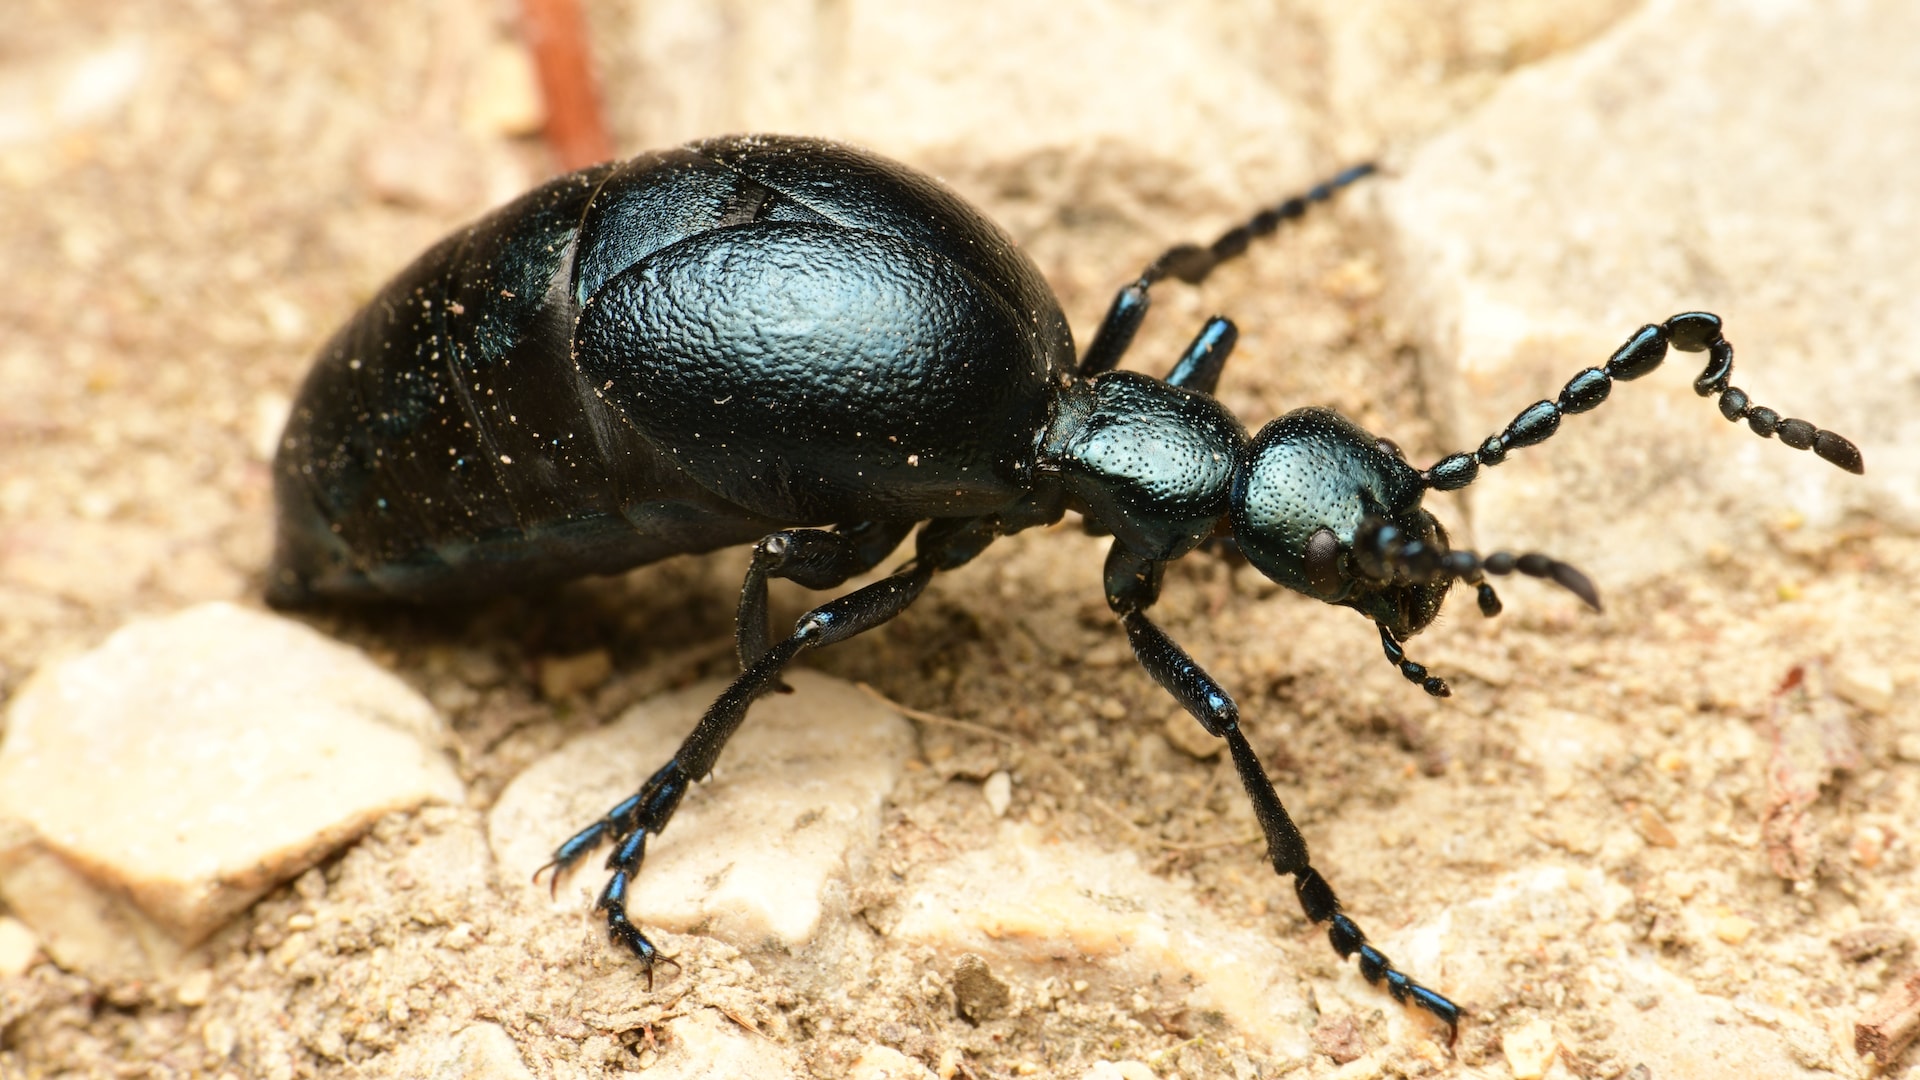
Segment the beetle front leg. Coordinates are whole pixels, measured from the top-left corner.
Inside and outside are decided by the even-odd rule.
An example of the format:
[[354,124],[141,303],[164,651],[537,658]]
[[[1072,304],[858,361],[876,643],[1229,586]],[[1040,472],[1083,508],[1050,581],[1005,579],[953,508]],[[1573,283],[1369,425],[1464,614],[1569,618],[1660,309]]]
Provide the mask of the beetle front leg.
[[1207,394],[1215,392],[1221,372],[1237,341],[1238,332],[1234,322],[1222,316],[1214,316],[1207,321],[1166,377],[1167,383]]
[[1358,924],[1342,912],[1337,896],[1321,874],[1311,866],[1308,847],[1240,727],[1237,706],[1224,689],[1143,612],[1158,598],[1162,564],[1136,556],[1116,541],[1107,560],[1105,574],[1109,604],[1120,617],[1137,658],[1148,674],[1186,708],[1208,732],[1224,740],[1267,843],[1269,861],[1279,875],[1293,875],[1297,898],[1311,923],[1329,923],[1329,940],[1342,959],[1358,955],[1361,974],[1373,985],[1384,980],[1395,1001],[1419,1006],[1448,1025],[1450,1041],[1458,1035],[1460,1006],[1397,970],[1386,955],[1370,944]]

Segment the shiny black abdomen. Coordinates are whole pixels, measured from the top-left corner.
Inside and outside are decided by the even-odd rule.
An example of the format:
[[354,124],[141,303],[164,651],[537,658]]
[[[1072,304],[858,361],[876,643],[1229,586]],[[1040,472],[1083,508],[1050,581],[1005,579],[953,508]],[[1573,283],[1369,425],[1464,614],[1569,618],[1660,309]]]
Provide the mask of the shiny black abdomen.
[[327,596],[429,598],[620,570],[668,556],[744,542],[784,526],[996,513],[1029,491],[1033,444],[1055,382],[1071,370],[1073,345],[1055,300],[1032,265],[991,223],[935,183],[896,164],[835,144],[799,139],[737,138],[710,141],[559,177],[424,253],[327,343],[299,396],[274,465],[280,528],[270,598],[286,604]]

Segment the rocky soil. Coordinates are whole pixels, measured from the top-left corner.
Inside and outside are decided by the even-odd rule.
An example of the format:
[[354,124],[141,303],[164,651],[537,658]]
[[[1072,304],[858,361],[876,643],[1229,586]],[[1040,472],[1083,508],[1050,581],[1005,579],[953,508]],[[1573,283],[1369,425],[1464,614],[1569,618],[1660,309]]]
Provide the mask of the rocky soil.
[[[529,879],[555,845],[656,768],[728,671],[740,550],[458,609],[268,614],[259,600],[270,543],[268,458],[318,342],[418,249],[550,172],[511,4],[17,0],[0,51],[0,1071],[0,1076],[955,1077],[1848,1077],[1920,1075],[1914,1056],[1860,1057],[1857,1038],[1911,1024],[1920,900],[1920,676],[1907,633],[1920,597],[1920,92],[1911,4],[1796,0],[1324,0],[923,4],[607,0],[588,4],[615,140],[626,153],[720,131],[777,130],[847,138],[937,174],[1007,227],[1044,270],[1085,342],[1115,289],[1167,245],[1215,233],[1356,159],[1384,171],[1194,289],[1162,286],[1127,366],[1159,373],[1209,313],[1231,313],[1243,333],[1219,397],[1252,426],[1300,404],[1333,405],[1424,463],[1480,441],[1647,322],[1697,307],[1722,313],[1753,399],[1854,437],[1868,466],[1857,478],[1721,420],[1679,356],[1459,494],[1430,500],[1459,544],[1552,552],[1594,576],[1606,613],[1531,581],[1504,585],[1506,615],[1482,621],[1464,595],[1408,649],[1455,687],[1435,702],[1386,666],[1367,623],[1204,555],[1175,565],[1156,615],[1237,696],[1252,739],[1349,911],[1403,968],[1466,1006],[1458,1042],[1341,963],[1268,869],[1229,762],[1134,664],[1099,592],[1104,543],[1067,524],[1003,540],[879,632],[811,657],[792,694],[766,700],[650,856],[632,907],[673,960],[650,981],[605,942],[596,862],[550,889]],[[782,618],[817,601],[776,588]]]

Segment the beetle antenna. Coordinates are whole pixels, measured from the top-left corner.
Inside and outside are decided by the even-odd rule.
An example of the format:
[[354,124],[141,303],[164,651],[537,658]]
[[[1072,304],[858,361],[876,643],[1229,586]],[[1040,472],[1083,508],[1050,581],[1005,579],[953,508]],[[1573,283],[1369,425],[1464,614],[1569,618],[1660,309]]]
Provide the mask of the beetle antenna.
[[1244,253],[1254,239],[1273,233],[1284,222],[1302,217],[1313,204],[1327,201],[1341,189],[1377,171],[1377,166],[1372,162],[1353,165],[1303,192],[1262,210],[1244,222],[1224,232],[1209,245],[1184,243],[1172,246],[1148,264],[1137,280],[1120,290],[1080,362],[1079,374],[1085,378],[1116,368],[1142,322],[1150,304],[1149,288],[1170,276],[1188,284],[1199,284],[1219,265]]
[[1551,581],[1573,593],[1595,611],[1603,610],[1598,593],[1588,576],[1574,566],[1539,553],[1514,554],[1502,551],[1483,557],[1469,549],[1444,550],[1428,542],[1407,538],[1396,526],[1374,518],[1363,525],[1354,545],[1357,566],[1362,573],[1381,582],[1431,583],[1446,580],[1459,580],[1477,587],[1479,607],[1486,618],[1499,614],[1501,605],[1491,586],[1484,581],[1483,574],[1503,576],[1515,573]]
[[1850,440],[1800,419],[1782,418],[1775,410],[1753,403],[1745,392],[1730,385],[1735,350],[1722,334],[1722,319],[1708,312],[1686,312],[1672,317],[1661,324],[1648,324],[1631,336],[1602,367],[1590,367],[1573,376],[1554,401],[1542,400],[1521,411],[1500,434],[1489,436],[1476,451],[1451,454],[1420,475],[1429,490],[1455,490],[1473,483],[1480,467],[1501,464],[1510,450],[1542,443],[1557,431],[1562,415],[1592,410],[1608,397],[1614,380],[1632,380],[1652,372],[1664,361],[1669,346],[1684,352],[1708,352],[1707,364],[1692,385],[1700,397],[1718,395],[1718,409],[1728,421],[1746,420],[1751,431],[1764,438],[1777,437],[1794,449],[1812,449],[1821,459],[1854,474],[1865,471],[1859,449]]
[[[1573,566],[1538,553],[1516,555],[1503,551],[1484,557],[1467,549],[1445,551],[1430,543],[1406,537],[1396,526],[1379,519],[1369,519],[1362,527],[1354,545],[1355,565],[1359,572],[1380,582],[1425,583],[1458,580],[1476,586],[1478,605],[1484,617],[1499,615],[1502,606],[1492,586],[1484,580],[1484,574],[1505,575],[1516,572],[1560,584],[1597,611],[1602,610],[1598,595],[1588,576]],[[1384,653],[1407,680],[1421,686],[1432,697],[1447,697],[1452,693],[1447,683],[1407,656],[1401,642],[1384,623],[1377,623]]]

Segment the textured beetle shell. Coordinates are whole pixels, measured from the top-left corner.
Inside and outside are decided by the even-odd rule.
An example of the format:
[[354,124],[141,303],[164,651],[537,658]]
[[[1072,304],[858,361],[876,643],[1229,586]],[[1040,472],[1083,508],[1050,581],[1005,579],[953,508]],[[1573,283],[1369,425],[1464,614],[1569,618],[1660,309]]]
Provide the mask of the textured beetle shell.
[[327,343],[299,396],[274,465],[280,530],[269,598],[295,604],[318,596],[427,598],[621,570],[667,556],[741,543],[783,526],[989,514],[1021,498],[1054,380],[1071,371],[1073,348],[1063,315],[1036,269],[996,227],[936,183],[902,166],[850,148],[813,140],[756,137],[713,140],[557,178],[435,246],[391,282]]

